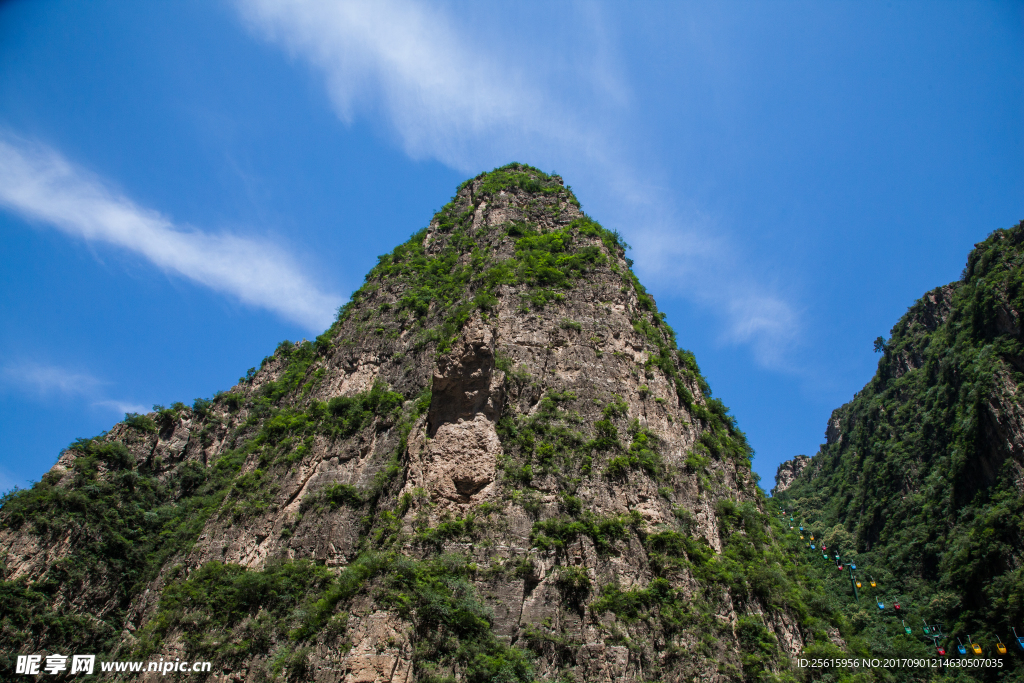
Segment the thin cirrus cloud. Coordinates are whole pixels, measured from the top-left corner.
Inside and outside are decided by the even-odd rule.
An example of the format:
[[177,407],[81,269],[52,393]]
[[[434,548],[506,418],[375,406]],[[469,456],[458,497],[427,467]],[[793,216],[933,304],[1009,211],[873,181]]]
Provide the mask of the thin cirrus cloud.
[[[500,157],[512,151],[549,144],[578,149],[587,148],[594,127],[548,96],[543,87],[529,78],[521,67],[468,43],[465,34],[440,11],[405,0],[377,0],[370,2],[303,0],[238,0],[237,5],[243,18],[255,32],[323,72],[326,87],[338,116],[348,124],[359,114],[381,113],[400,138],[405,151],[414,158],[430,157],[463,171],[476,170],[483,156]],[[586,154],[599,157],[601,150],[590,148]]]
[[174,273],[219,292],[236,298],[245,304],[269,310],[312,331],[320,331],[330,324],[341,298],[321,291],[305,276],[292,258],[278,246],[264,241],[230,234],[215,234],[180,227],[158,212],[139,206],[90,173],[74,165],[52,148],[3,133],[0,137],[0,204],[29,220],[50,225],[65,233],[93,243],[104,243],[137,253],[164,271]]
[[[484,43],[474,37],[491,35],[490,30],[458,23],[440,9],[407,0],[344,1],[304,0],[235,0],[242,18],[256,34],[322,73],[327,91],[339,118],[347,124],[359,115],[381,119],[396,133],[406,153],[415,158],[430,157],[459,170],[475,172],[488,160],[535,154],[581,170],[617,202],[641,274],[664,290],[687,298],[715,312],[723,320],[722,337],[726,342],[749,345],[758,364],[778,370],[794,370],[785,356],[798,340],[801,318],[788,301],[750,275],[752,268],[735,262],[736,248],[708,221],[688,219],[665,202],[666,193],[655,194],[620,149],[626,138],[616,126],[628,97],[616,77],[616,65],[608,63],[607,53],[590,72],[579,71],[560,83],[546,83],[533,76],[547,69],[523,70],[522,63],[530,58],[530,45],[517,45],[512,50]],[[562,94],[568,81],[603,84],[585,102],[573,101]]]
[[698,215],[690,218],[688,228],[682,228],[654,218],[646,221],[647,227],[636,230],[631,236],[634,256],[640,273],[644,280],[660,290],[681,293],[683,287],[688,298],[718,313],[724,322],[720,337],[726,343],[748,345],[758,363],[764,367],[798,374],[806,371],[806,367],[792,362],[791,352],[800,342],[801,320],[790,301],[777,294],[774,288],[752,278],[736,263],[729,260],[726,255],[734,252],[727,239],[719,235],[708,217]]
[[16,363],[12,363],[0,369],[0,378],[5,384],[41,398],[45,398],[57,395],[84,399],[93,406],[110,409],[117,413],[148,412],[145,407],[136,403],[105,397],[103,389],[108,383],[89,373],[56,365],[31,361],[23,361]]

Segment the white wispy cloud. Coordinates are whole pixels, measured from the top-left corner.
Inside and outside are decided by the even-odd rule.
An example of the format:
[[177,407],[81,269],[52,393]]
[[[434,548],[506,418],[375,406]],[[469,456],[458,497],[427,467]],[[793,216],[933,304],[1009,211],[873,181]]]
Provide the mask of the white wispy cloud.
[[713,311],[724,322],[718,338],[724,343],[748,345],[760,365],[779,370],[795,370],[798,366],[790,361],[791,351],[800,344],[801,320],[791,301],[778,293],[777,288],[753,277],[732,257],[737,251],[707,216],[697,215],[668,224],[661,220],[653,219],[631,235],[633,252],[638,272],[644,282],[659,291],[685,297]]
[[66,233],[89,241],[106,243],[141,255],[162,270],[175,273],[219,292],[231,295],[246,304],[267,309],[310,330],[318,332],[330,324],[341,297],[323,292],[305,276],[296,261],[279,246],[266,241],[230,234],[214,234],[178,225],[156,211],[139,206],[96,176],[74,165],[52,148],[0,132],[0,204],[28,219],[50,225]]
[[476,43],[441,11],[405,0],[377,0],[370,2],[303,0],[238,0],[241,15],[257,33],[322,71],[336,113],[347,123],[360,114],[383,117],[399,136],[404,149],[412,158],[434,158],[462,171],[477,170],[481,157],[503,156],[527,141],[532,145],[548,143],[566,147],[586,147],[592,127],[554,99],[522,67],[529,57],[520,53],[518,61],[488,53],[481,45],[494,34],[474,34]]
[[116,413],[137,413],[144,414],[150,412],[150,408],[140,404],[128,401],[106,399],[97,401],[92,404],[94,406],[107,408]]
[[55,394],[72,395],[92,395],[105,383],[91,374],[54,365],[43,364],[32,361],[6,365],[0,373],[7,383],[14,384],[35,394],[42,396]]
[[88,372],[57,365],[27,360],[10,363],[0,369],[0,380],[3,384],[20,390],[40,399],[47,399],[56,396],[72,397],[83,399],[92,406],[109,409],[116,413],[138,412],[143,413],[148,412],[147,408],[135,402],[112,399],[105,396],[104,388],[110,384]]
[[[502,43],[493,26],[470,25],[441,8],[407,0],[235,0],[242,17],[257,35],[284,48],[290,55],[320,71],[338,116],[347,123],[360,116],[382,122],[396,133],[405,152],[414,158],[433,158],[461,171],[475,172],[494,161],[548,159],[577,170],[621,206],[617,217],[633,246],[639,273],[660,291],[688,299],[714,311],[722,321],[722,340],[750,346],[759,364],[782,370],[791,369],[784,356],[798,341],[802,321],[795,307],[734,257],[739,250],[713,222],[672,204],[671,193],[637,172],[622,149],[623,110],[630,98],[614,58],[608,25],[590,4],[579,11],[580,23],[594,34],[586,44],[596,47],[588,60],[568,59],[575,71],[561,80],[544,80],[548,65],[532,56],[534,45]],[[580,90],[579,83],[591,84],[591,91]]]

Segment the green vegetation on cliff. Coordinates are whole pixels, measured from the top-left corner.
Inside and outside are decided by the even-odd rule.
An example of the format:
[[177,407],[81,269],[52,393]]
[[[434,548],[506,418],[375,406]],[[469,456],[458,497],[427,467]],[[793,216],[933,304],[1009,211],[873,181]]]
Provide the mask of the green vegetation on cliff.
[[[1024,635],[1024,410],[1019,399],[1024,385],[1024,344],[1021,333],[1021,316],[1024,312],[1024,223],[1013,228],[994,232],[971,252],[961,280],[933,291],[914,304],[876,349],[883,353],[876,375],[852,401],[834,412],[829,424],[829,442],[778,500],[792,510],[820,538],[875,578],[880,588],[867,594],[868,608],[850,603],[843,609],[872,652],[928,652],[924,637],[905,638],[900,623],[872,614],[870,599],[901,603],[906,621],[918,631],[922,621],[943,623],[949,636],[966,640],[968,633],[992,655],[996,641],[1010,642],[1011,626]],[[1010,674],[987,671],[975,674],[990,680]],[[849,592],[849,581],[833,589]],[[1024,675],[1018,662],[1015,676]]]
[[[468,181],[423,231],[381,258],[330,328],[314,342],[283,343],[229,393],[128,417],[109,434],[74,443],[65,458],[70,470],[56,469],[30,490],[5,495],[0,512],[4,543],[35,547],[0,559],[0,650],[6,653],[89,649],[126,658],[156,656],[172,641],[189,657],[253,677],[305,680],[372,636],[368,615],[387,616],[390,637],[357,651],[370,658],[392,650],[410,661],[417,681],[566,679],[594,644],[627,649],[630,675],[640,681],[715,670],[733,680],[770,680],[787,667],[786,645],[774,633],[789,630],[814,653],[839,652],[829,635],[841,611],[814,598],[815,577],[796,564],[780,526],[763,513],[764,499],[750,470],[751,448],[721,400],[713,398],[692,353],[678,348],[675,334],[632,271],[621,238],[585,215],[560,178],[514,163]],[[444,433],[426,426],[439,402],[471,402],[483,394],[488,403],[449,419],[457,434],[441,449]],[[491,326],[493,346],[472,336],[481,322]],[[39,551],[50,547],[60,559],[48,566]],[[636,570],[629,583],[619,583],[624,565]],[[548,614],[529,622],[527,604]],[[491,489],[473,500],[477,478]]]

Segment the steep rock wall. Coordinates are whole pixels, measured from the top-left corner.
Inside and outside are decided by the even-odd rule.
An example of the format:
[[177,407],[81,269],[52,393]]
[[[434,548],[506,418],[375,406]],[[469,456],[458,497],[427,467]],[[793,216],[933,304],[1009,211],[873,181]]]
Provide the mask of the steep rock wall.
[[4,502],[0,535],[4,581],[18,601],[2,635],[11,652],[87,646],[125,658],[161,655],[215,661],[214,680],[392,681],[556,679],[572,671],[577,681],[740,680],[781,670],[824,625],[796,616],[803,608],[785,587],[795,580],[750,469],[750,448],[723,405],[712,397],[691,353],[679,350],[653,299],[633,276],[619,238],[584,215],[562,180],[515,164],[468,181],[425,229],[382,259],[332,327],[314,342],[284,343],[251,375],[215,399],[132,417],[97,439],[81,441],[66,452],[38,486]]

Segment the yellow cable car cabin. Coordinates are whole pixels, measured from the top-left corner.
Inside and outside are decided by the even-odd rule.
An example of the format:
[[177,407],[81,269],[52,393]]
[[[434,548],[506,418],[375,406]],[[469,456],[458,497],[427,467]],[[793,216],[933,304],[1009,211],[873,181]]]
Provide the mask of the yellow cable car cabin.
[[857,581],[856,584],[855,584],[858,589],[862,588],[862,585],[860,581]]
[[873,580],[872,579],[869,583],[870,587],[875,588],[877,587],[876,582]]
[[996,648],[999,654],[1005,654],[1007,653],[1007,649],[1004,643],[1000,642],[996,642]]
[[[982,655],[982,649],[978,643],[970,642],[970,646],[972,650],[975,655]],[[969,636],[969,641],[972,640]]]

